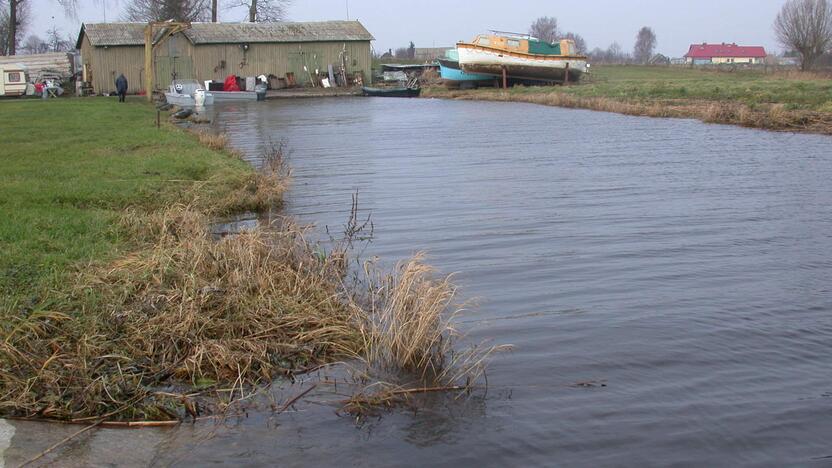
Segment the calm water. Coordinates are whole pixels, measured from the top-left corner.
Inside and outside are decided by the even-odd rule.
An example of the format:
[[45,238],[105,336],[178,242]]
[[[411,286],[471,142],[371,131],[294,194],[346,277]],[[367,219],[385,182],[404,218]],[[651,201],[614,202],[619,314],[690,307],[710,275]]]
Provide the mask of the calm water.
[[[274,423],[256,415],[219,428],[203,426],[140,433],[146,440],[135,461],[182,464],[226,462],[248,464],[382,466],[677,465],[832,466],[832,145],[829,137],[772,133],[679,120],[650,119],[518,104],[356,98],[255,103],[223,107],[216,125],[228,132],[234,145],[255,160],[266,140],[287,141],[294,180],[287,209],[304,221],[337,227],[347,218],[352,191],[359,190],[362,210],[372,212],[376,237],[366,253],[393,262],[422,249],[442,272],[456,272],[465,298],[478,298],[478,305],[461,319],[472,340],[514,344],[514,352],[498,356],[489,367],[489,394],[456,403],[440,397],[419,412],[395,412],[357,428],[352,419],[335,417],[332,407],[310,404]],[[101,431],[75,449],[82,460],[96,443],[102,446],[124,439],[122,432]]]

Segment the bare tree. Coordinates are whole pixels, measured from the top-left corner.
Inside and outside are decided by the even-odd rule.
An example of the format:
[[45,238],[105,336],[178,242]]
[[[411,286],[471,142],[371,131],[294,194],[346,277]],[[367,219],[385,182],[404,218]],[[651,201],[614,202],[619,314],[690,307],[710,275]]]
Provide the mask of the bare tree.
[[61,32],[56,26],[47,31],[47,38],[46,43],[49,51],[54,52],[64,52],[72,50],[74,47],[74,41],[70,38],[64,38],[61,36]]
[[586,54],[588,50],[587,44],[584,38],[576,33],[568,32],[562,37],[565,39],[571,40],[575,43],[576,52],[580,55]]
[[589,54],[589,56],[594,62],[612,64],[622,64],[627,63],[630,59],[627,54],[625,54],[622,48],[618,43],[614,42],[605,50],[598,48],[593,49]]
[[50,48],[49,44],[38,36],[33,34],[29,35],[23,43],[21,49],[27,54],[40,54],[48,52]]
[[[15,55],[17,46],[19,39],[27,25],[29,14],[30,0],[4,0],[3,5],[5,13],[2,18],[5,25],[4,29],[5,43],[4,51],[8,55]],[[78,0],[54,0],[58,5],[62,7],[67,14],[74,17],[78,6]]]
[[636,62],[643,64],[647,64],[653,56],[657,43],[656,33],[649,27],[645,26],[638,31],[633,55]]
[[248,12],[248,22],[278,22],[285,19],[288,7],[292,0],[231,0],[228,8],[243,7],[247,8]]
[[530,35],[542,41],[553,43],[560,39],[560,33],[558,29],[558,22],[556,18],[552,17],[540,17],[534,21],[530,27],[529,32]]
[[201,21],[207,19],[208,11],[206,0],[131,0],[125,10],[124,19],[128,21],[140,22],[161,21],[171,20],[187,22]]
[[32,20],[31,9],[31,4],[18,1],[10,3],[13,0],[0,0],[2,11],[0,15],[0,30],[3,36],[0,42],[0,51],[4,55],[15,55],[20,42]]
[[783,46],[799,53],[801,58],[801,69],[806,70],[813,68],[818,60],[832,45],[832,7],[827,0],[788,0],[775,20],[774,28],[779,41]]

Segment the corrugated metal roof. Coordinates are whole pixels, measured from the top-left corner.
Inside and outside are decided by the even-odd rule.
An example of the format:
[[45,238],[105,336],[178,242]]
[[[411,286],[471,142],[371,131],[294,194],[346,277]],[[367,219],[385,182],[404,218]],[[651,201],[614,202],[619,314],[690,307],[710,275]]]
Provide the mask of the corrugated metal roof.
[[245,43],[268,42],[309,42],[332,41],[367,41],[375,39],[359,21],[329,21],[325,22],[277,23],[193,23],[191,29],[184,32],[194,44],[209,43]]
[[144,43],[144,28],[146,25],[142,23],[95,23],[93,24],[82,24],[80,36],[79,34],[78,48],[80,48],[81,37],[85,35],[89,38],[90,42],[93,46],[108,46],[141,45]]
[[[192,23],[192,28],[183,32],[193,44],[232,43],[269,43],[292,42],[353,41],[369,41],[375,39],[359,21],[325,21],[327,22],[273,23]],[[95,23],[82,25],[80,38],[86,34],[93,46],[109,46],[140,45],[144,44],[144,33],[145,23]]]

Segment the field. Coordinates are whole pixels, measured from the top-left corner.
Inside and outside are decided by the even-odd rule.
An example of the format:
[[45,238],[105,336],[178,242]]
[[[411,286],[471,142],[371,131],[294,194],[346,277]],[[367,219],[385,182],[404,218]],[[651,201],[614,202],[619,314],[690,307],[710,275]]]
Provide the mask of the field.
[[[9,301],[21,304],[38,302],[44,293],[62,284],[71,268],[92,261],[104,262],[131,248],[131,242],[117,227],[119,218],[128,207],[149,211],[183,200],[183,194],[201,184],[201,199],[205,206],[219,206],[235,190],[249,182],[253,171],[245,163],[198,145],[195,137],[167,128],[156,130],[153,106],[142,104],[118,105],[116,100],[67,100],[49,101],[30,100],[0,103],[5,118],[0,125],[4,149],[0,158],[3,175],[0,181],[0,296],[7,307]],[[243,209],[247,207],[223,205],[222,210]]]
[[453,91],[437,88],[426,89],[425,96],[464,99],[508,100],[660,117],[690,117],[716,123],[726,123],[778,130],[793,130],[832,134],[832,80],[824,76],[792,72],[764,73],[760,71],[722,71],[672,67],[600,66],[594,68],[589,76],[578,85],[547,87],[515,87],[507,91],[488,89],[468,91]]

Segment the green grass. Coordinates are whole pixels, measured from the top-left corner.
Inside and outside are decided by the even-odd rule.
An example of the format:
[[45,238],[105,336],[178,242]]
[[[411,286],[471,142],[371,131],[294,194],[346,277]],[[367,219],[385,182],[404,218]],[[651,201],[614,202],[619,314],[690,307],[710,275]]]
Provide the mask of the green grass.
[[0,281],[0,311],[5,303],[19,308],[38,301],[47,290],[64,287],[70,272],[90,262],[108,261],[132,247],[130,237],[123,233],[118,222],[125,209],[154,210],[178,201],[198,183],[205,183],[200,192],[204,205],[217,204],[232,191],[247,183],[252,171],[244,162],[201,146],[195,137],[166,124],[160,129],[155,128],[155,108],[137,99],[121,105],[115,99],[94,98],[86,99],[0,101],[0,133],[3,137],[3,149],[0,153]]
[[[754,106],[768,104],[782,104],[791,110],[825,110],[832,106],[832,80],[800,74],[787,77],[784,73],[766,74],[760,71],[719,71],[673,67],[611,66],[593,67],[590,77],[585,84],[564,88],[554,88],[552,92],[563,92],[579,97],[601,97],[647,104],[659,101],[701,101],[724,102],[729,101]],[[518,93],[540,91],[534,88],[516,88],[511,91]]]

